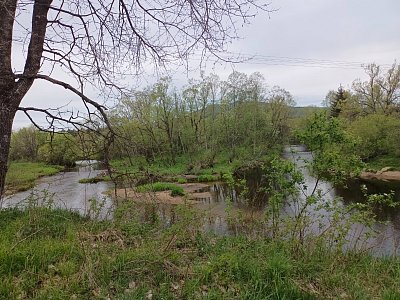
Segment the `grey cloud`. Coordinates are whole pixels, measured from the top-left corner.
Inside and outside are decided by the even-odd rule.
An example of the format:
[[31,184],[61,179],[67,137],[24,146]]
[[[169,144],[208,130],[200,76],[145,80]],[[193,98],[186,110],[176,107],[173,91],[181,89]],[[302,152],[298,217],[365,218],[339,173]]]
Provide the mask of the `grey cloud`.
[[[263,13],[253,19],[251,24],[238,29],[242,39],[235,41],[230,45],[229,50],[236,53],[257,54],[287,57],[370,63],[391,64],[396,59],[400,60],[400,20],[399,16],[400,8],[400,1],[396,0],[302,0],[272,0],[271,7],[279,10],[270,14]],[[214,69],[210,63],[206,72],[213,72],[225,79],[232,70],[249,73],[259,71],[265,76],[267,84],[271,86],[276,84],[290,91],[296,99],[298,105],[320,105],[329,89],[335,89],[340,85],[349,86],[355,78],[366,78],[362,68],[355,69],[335,68],[317,68],[306,66],[271,65],[264,63],[258,64],[244,63],[236,65],[232,68],[229,64],[217,65]],[[75,97],[62,89],[37,83],[24,100],[24,105],[38,103],[42,106],[47,107],[55,104],[66,103],[72,99],[76,103],[80,102]],[[177,82],[185,82],[187,77],[199,77],[199,72],[189,72],[189,76],[179,68],[171,72]],[[18,115],[15,122],[16,127],[29,123]],[[154,73],[145,76],[144,83],[149,84],[155,80]],[[189,63],[194,67],[199,63],[196,59]]]

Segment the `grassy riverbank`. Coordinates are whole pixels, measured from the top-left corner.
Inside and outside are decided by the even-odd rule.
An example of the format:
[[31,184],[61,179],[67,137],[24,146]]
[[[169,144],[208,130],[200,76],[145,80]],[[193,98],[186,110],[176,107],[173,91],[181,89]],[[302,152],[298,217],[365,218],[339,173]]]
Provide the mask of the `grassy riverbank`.
[[[178,156],[175,163],[168,162],[165,159],[157,158],[153,161],[149,163],[145,161],[142,157],[137,157],[130,159],[123,159],[113,160],[111,164],[114,168],[120,172],[129,172],[133,173],[141,171],[146,171],[150,173],[158,174],[164,176],[173,176],[185,174],[202,175],[220,174],[231,173],[234,169],[248,161],[254,159],[254,156],[249,153],[243,153],[240,159],[236,158],[232,159],[227,152],[220,152],[212,159],[198,155],[194,156],[184,155]],[[266,159],[263,157],[258,157],[258,159]]]
[[366,169],[378,171],[382,169],[383,168],[389,167],[393,169],[394,170],[400,170],[400,158],[399,156],[391,155],[386,155],[382,156],[379,156],[366,162]]
[[64,168],[60,166],[46,165],[45,163],[29,162],[10,162],[9,168],[6,179],[6,193],[11,193],[26,190],[33,187],[35,180],[41,177],[46,176],[50,176],[56,174]]
[[303,299],[400,299],[400,260],[396,258],[379,259],[363,254],[347,254],[335,253],[311,243],[297,250],[288,242],[257,237],[216,237],[200,232],[198,216],[186,208],[180,207],[179,222],[166,229],[156,223],[139,223],[136,207],[126,206],[117,211],[115,221],[92,221],[66,211],[42,209],[31,209],[26,211],[8,210],[0,212],[0,299],[7,299]]

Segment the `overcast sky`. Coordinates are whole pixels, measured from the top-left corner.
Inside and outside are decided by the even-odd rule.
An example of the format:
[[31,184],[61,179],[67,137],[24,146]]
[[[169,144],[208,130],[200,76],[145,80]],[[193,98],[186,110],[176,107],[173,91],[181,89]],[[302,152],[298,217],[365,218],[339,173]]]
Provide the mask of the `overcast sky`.
[[[270,14],[260,14],[251,23],[240,30],[241,40],[236,41],[228,48],[232,52],[255,57],[247,63],[219,65],[213,68],[211,63],[206,71],[217,73],[223,80],[234,70],[250,74],[257,71],[263,74],[269,86],[278,85],[287,90],[294,96],[298,106],[320,105],[329,90],[336,90],[340,84],[349,88],[354,78],[366,79],[360,63],[370,63],[375,62],[382,65],[391,65],[396,59],[400,61],[400,0],[394,0],[278,0],[271,0],[271,7],[278,10]],[[72,106],[80,101],[64,90],[42,82],[36,82],[24,99],[22,106],[29,106],[40,101],[42,107],[57,106],[71,102]],[[23,115],[18,113],[14,122],[14,129],[30,124]],[[181,70],[170,70],[178,85],[186,80]],[[17,61],[21,51],[15,47],[13,54]],[[199,77],[199,72],[191,72],[189,77]],[[192,65],[196,64],[199,60],[193,60]]]

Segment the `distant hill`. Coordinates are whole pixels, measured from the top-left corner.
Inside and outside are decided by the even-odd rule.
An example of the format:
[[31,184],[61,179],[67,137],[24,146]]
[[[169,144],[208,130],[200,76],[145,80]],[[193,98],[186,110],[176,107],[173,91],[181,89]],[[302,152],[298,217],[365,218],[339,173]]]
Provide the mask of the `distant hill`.
[[296,118],[297,117],[303,117],[308,115],[314,112],[319,112],[326,111],[329,109],[326,107],[308,106],[305,106],[303,107],[299,106],[297,107],[293,107],[292,110],[292,116]]

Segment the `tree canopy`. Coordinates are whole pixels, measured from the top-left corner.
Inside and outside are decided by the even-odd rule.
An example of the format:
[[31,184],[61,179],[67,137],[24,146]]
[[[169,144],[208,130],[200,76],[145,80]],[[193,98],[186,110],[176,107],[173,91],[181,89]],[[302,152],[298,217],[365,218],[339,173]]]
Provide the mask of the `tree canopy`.
[[[4,126],[0,127],[0,195],[4,188],[4,179],[6,174],[12,124],[16,111],[21,110],[34,122],[30,112],[35,111],[45,114],[49,121],[49,127],[53,128],[59,122],[68,122],[73,125],[89,127],[88,122],[93,119],[101,119],[108,125],[105,108],[102,104],[88,97],[85,93],[87,86],[94,85],[109,90],[107,95],[114,94],[121,95],[122,90],[117,79],[128,74],[139,74],[143,64],[152,63],[159,67],[178,61],[183,62],[193,51],[201,49],[203,57],[208,54],[218,55],[219,51],[223,50],[229,41],[237,37],[236,26],[247,22],[260,10],[268,10],[268,5],[257,0],[233,1],[210,0],[202,1],[140,1],[122,0],[114,1],[92,0],[81,1],[75,0],[28,0],[1,0],[0,5],[0,123]],[[84,120],[73,114],[65,115],[38,107],[22,107],[21,102],[35,80],[43,80],[62,87],[79,96],[87,109],[87,116]],[[12,47],[20,43],[26,58],[23,70],[15,70],[11,61]],[[75,80],[75,84],[52,76],[57,69],[66,70]]]

